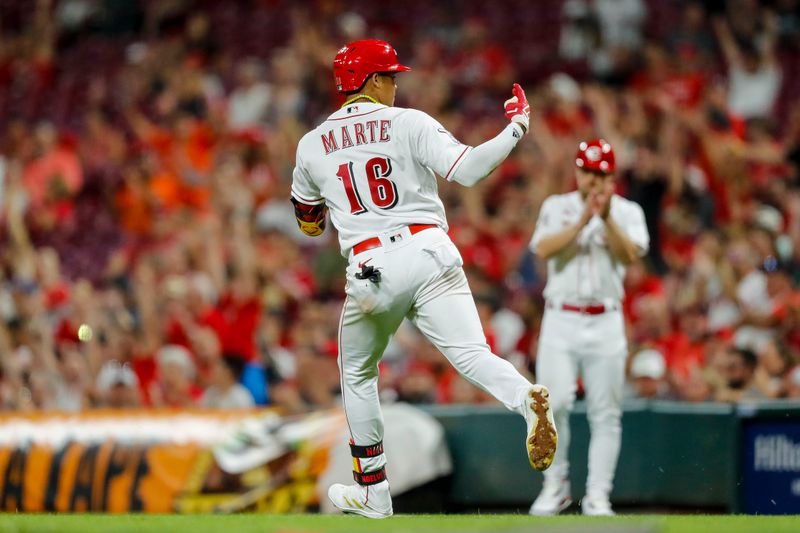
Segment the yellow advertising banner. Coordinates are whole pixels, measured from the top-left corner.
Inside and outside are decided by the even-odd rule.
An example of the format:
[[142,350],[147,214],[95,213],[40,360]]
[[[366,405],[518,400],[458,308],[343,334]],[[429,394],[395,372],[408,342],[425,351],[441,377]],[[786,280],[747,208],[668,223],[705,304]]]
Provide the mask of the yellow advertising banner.
[[[232,411],[99,411],[76,414],[0,415],[0,512],[37,512],[182,513],[259,511],[276,513],[330,511],[318,495],[328,483],[352,480],[347,429],[343,413],[339,409],[292,417],[282,417],[272,410]],[[400,493],[449,472],[450,463],[441,428],[431,417],[409,406],[394,405],[384,409],[385,420],[394,428],[385,435],[387,453],[392,453],[393,492]]]
[[[5,436],[17,431],[17,443],[0,443],[0,510],[10,512],[105,512],[120,513],[141,511],[155,513],[176,512],[201,512],[252,509],[286,512],[312,510],[318,503],[315,489],[317,476],[326,468],[330,439],[294,443],[296,447],[286,450],[265,464],[260,464],[235,475],[221,470],[214,459],[213,448],[219,441],[219,426],[235,427],[238,423],[263,417],[265,412],[208,412],[199,413],[109,412],[69,415],[38,416],[27,419],[6,416],[0,420]],[[186,425],[192,426],[192,431],[207,430],[208,437],[185,443],[178,431]],[[74,435],[79,428],[105,426],[109,434],[100,436],[101,440]],[[175,427],[174,439],[164,439],[158,428]],[[338,416],[329,417],[331,428],[338,433]],[[140,431],[139,438],[131,439],[129,432]],[[19,429],[24,423],[27,435],[19,435]],[[62,433],[48,434],[58,427],[64,428]]]

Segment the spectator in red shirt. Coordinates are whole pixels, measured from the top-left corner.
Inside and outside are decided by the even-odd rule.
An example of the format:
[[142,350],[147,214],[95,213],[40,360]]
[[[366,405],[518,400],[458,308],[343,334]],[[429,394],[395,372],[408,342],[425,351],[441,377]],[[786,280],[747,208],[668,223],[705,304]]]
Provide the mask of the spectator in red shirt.
[[663,344],[665,351],[665,361],[673,383],[678,384],[689,379],[693,371],[705,368],[705,358],[706,342],[708,338],[707,319],[707,309],[702,304],[679,311],[678,316],[678,326],[665,340]]
[[58,134],[54,126],[48,123],[41,123],[35,131],[36,147],[36,156],[24,168],[23,182],[30,200],[30,216],[40,228],[48,230],[71,219],[74,208],[74,199],[83,184],[83,172],[81,163],[73,147],[58,138]]
[[184,347],[173,345],[167,345],[158,350],[156,355],[157,371],[156,381],[150,384],[149,399],[152,405],[156,407],[179,407],[183,408],[197,406],[202,395],[202,391],[195,383],[196,369],[189,352]]
[[623,302],[623,310],[626,317],[629,322],[634,325],[638,323],[640,312],[639,308],[641,299],[647,296],[657,296],[663,294],[663,283],[660,278],[650,273],[643,262],[639,260],[628,266],[624,282],[625,288],[625,296]]
[[215,317],[222,317],[219,321],[221,334],[220,338],[223,351],[242,354],[247,360],[251,360],[256,356],[255,333],[261,317],[262,309],[256,293],[256,283],[252,276],[240,271],[234,273],[230,283],[230,290],[221,297],[216,309]]

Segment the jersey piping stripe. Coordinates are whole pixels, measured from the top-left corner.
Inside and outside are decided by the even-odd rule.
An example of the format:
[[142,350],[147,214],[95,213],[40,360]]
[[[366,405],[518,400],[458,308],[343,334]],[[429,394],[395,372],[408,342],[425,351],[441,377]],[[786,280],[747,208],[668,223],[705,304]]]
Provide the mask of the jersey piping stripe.
[[347,411],[345,397],[344,374],[343,356],[344,358],[342,338],[343,326],[348,300],[348,297],[346,297],[342,307],[342,310],[339,323],[339,337],[338,341],[339,355],[338,360],[340,375],[340,385],[342,392],[342,404],[349,433],[352,441],[353,438],[353,433],[347,418]]
[[465,148],[453,164],[445,177],[447,181],[452,172],[456,167],[459,162],[465,154],[470,148],[470,146],[466,146]]
[[334,121],[350,119],[351,118],[364,116],[381,110],[386,109],[386,107],[382,107],[368,112],[359,114],[349,115],[345,117],[333,118],[329,118],[325,121]]

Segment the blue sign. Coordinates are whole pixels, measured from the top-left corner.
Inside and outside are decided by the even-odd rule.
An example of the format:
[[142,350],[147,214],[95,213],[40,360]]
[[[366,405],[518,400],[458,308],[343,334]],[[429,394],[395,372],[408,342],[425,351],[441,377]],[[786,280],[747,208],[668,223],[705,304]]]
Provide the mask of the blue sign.
[[800,514],[800,421],[793,420],[782,422],[774,420],[750,420],[745,423],[742,473],[743,479],[744,512],[751,514]]

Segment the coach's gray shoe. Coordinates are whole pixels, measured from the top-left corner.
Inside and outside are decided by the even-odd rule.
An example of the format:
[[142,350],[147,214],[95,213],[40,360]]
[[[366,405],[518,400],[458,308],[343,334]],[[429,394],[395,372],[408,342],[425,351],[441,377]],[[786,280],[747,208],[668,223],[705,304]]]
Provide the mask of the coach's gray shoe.
[[582,515],[593,516],[614,516],[615,514],[607,497],[602,497],[590,496],[586,495],[581,502]]
[[532,385],[526,396],[523,411],[528,430],[526,440],[526,446],[530,464],[535,470],[542,471],[547,469],[552,463],[556,451],[558,438],[552,411],[549,402],[549,391],[544,385]]
[[388,480],[371,486],[333,484],[328,491],[328,496],[334,506],[345,513],[356,514],[370,518],[378,519],[390,517],[393,513],[392,502],[390,494]]
[[572,502],[569,479],[564,479],[557,482],[549,482],[545,481],[544,487],[529,509],[529,514],[539,516],[549,516],[558,514],[570,506]]

